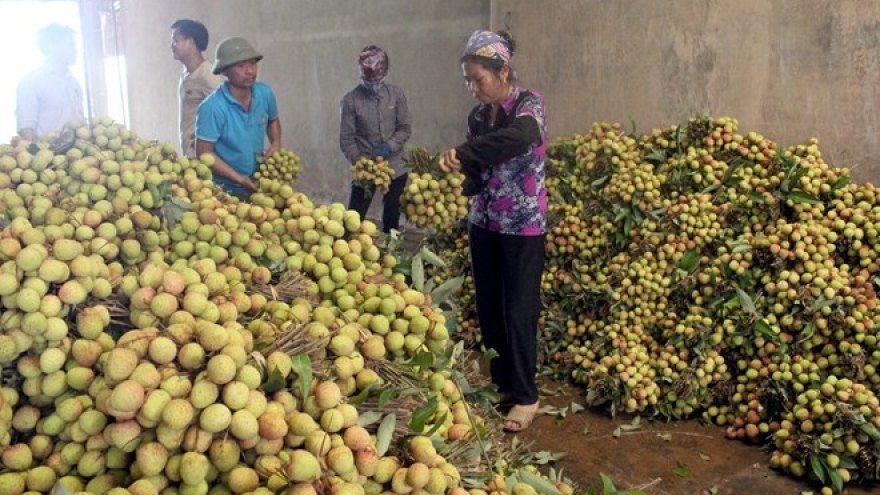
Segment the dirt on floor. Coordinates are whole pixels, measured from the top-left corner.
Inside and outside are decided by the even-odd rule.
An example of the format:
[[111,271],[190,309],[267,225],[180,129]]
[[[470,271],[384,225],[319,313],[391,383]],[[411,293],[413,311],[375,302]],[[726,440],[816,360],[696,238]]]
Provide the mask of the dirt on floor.
[[[818,494],[819,487],[778,472],[768,467],[769,453],[761,446],[724,438],[724,429],[694,420],[668,422],[641,418],[634,424],[635,416],[619,415],[612,418],[605,412],[587,409],[572,413],[572,403],[584,405],[584,390],[544,380],[541,389],[543,412],[526,432],[519,434],[519,439],[531,445],[532,452],[568,453],[566,457],[554,464],[556,470],[562,469],[564,475],[579,485],[582,494],[591,486],[601,495],[600,473],[608,474],[618,490],[639,489],[650,495],[701,495],[706,494],[729,495],[801,495],[812,492]],[[880,494],[880,485],[866,487],[847,487],[843,493],[847,495]],[[558,412],[567,407],[564,420]]]

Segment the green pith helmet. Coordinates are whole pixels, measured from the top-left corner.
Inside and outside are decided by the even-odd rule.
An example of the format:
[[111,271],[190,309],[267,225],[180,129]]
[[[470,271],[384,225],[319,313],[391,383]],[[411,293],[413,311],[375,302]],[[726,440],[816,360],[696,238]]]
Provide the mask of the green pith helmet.
[[256,51],[246,39],[239,37],[231,37],[223,40],[217,45],[215,53],[215,60],[212,71],[215,75],[220,73],[225,69],[235,64],[243,61],[252,60],[258,61],[262,59],[263,55]]

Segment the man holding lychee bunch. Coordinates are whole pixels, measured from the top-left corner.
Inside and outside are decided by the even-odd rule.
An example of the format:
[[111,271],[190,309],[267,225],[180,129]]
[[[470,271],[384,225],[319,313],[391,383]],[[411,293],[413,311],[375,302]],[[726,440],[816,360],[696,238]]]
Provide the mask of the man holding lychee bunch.
[[245,201],[258,188],[252,177],[258,168],[258,156],[264,153],[263,147],[267,136],[270,145],[265,150],[265,156],[270,156],[282,149],[281,128],[275,95],[270,86],[257,80],[257,64],[263,57],[246,39],[238,37],[232,37],[221,41],[216,48],[213,74],[224,74],[226,80],[220,87],[205,99],[199,107],[196,118],[196,152],[199,158],[209,154],[215,183],[227,192]]

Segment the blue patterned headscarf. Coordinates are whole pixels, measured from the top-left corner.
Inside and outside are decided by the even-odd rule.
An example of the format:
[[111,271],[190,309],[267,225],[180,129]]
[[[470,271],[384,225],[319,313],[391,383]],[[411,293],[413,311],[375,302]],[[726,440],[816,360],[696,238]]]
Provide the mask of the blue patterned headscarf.
[[510,48],[507,41],[502,37],[494,32],[486,30],[477,30],[470,37],[466,45],[462,56],[474,55],[499,60],[505,64],[509,63],[511,56]]

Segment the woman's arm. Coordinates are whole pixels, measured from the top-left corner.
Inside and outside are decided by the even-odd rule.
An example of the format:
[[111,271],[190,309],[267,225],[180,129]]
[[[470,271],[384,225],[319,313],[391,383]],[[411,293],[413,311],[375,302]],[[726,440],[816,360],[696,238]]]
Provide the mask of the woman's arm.
[[516,118],[510,126],[475,138],[456,147],[456,154],[460,162],[480,164],[496,164],[526,152],[533,143],[541,141],[541,134],[537,120],[529,115],[523,115]]

